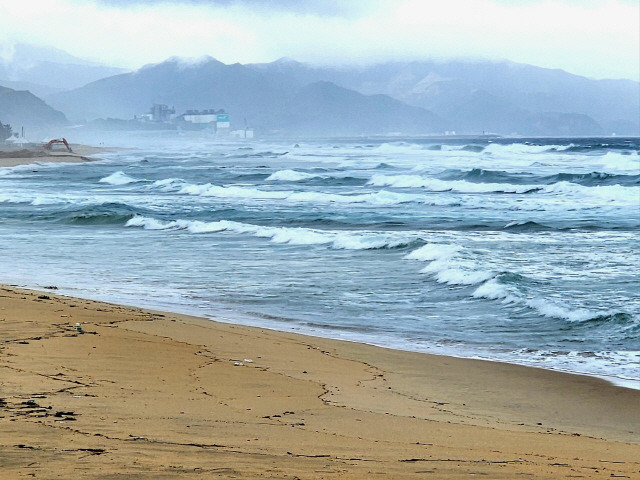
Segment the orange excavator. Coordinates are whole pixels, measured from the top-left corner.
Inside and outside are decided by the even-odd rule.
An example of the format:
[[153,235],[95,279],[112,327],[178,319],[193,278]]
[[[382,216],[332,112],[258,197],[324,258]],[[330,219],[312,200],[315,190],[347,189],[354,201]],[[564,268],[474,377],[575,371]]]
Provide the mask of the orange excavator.
[[56,144],[60,143],[64,144],[67,149],[70,153],[74,153],[73,152],[66,139],[64,138],[60,138],[62,139],[51,139],[48,143],[44,145],[44,149],[50,151],[52,150],[54,144]]

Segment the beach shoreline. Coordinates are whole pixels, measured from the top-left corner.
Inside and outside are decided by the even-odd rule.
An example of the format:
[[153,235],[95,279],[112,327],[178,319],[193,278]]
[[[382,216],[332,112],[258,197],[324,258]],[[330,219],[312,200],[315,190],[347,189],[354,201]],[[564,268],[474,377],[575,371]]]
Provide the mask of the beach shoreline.
[[0,470],[5,478],[18,478],[31,473],[42,479],[83,474],[96,478],[113,478],[123,474],[146,478],[198,475],[246,478],[268,475],[274,478],[370,478],[375,474],[395,478],[423,478],[428,471],[436,478],[465,478],[474,473],[502,479],[525,475],[535,478],[562,478],[579,475],[583,478],[635,477],[640,471],[640,391],[618,387],[596,378],[503,363],[400,351],[362,344],[216,322],[207,319],[57,295],[55,290],[37,291],[3,285],[0,291],[0,369]]

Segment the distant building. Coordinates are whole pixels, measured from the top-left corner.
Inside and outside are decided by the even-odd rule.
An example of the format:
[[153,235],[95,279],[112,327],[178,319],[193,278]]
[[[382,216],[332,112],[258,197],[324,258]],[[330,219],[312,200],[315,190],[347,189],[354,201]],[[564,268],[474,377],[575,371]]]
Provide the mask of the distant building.
[[[136,120],[144,122],[169,123],[176,125],[181,129],[190,130],[197,130],[206,129],[213,130],[218,135],[224,136],[230,134],[230,115],[223,109],[188,110],[176,117],[174,106],[170,108],[166,105],[162,104],[153,104],[148,113],[134,116]],[[248,136],[242,138],[252,138],[252,133]]]
[[185,121],[196,124],[209,124],[217,122],[217,112],[213,109],[198,111],[200,110],[188,110],[183,114],[179,118]]
[[135,117],[137,120],[146,121],[156,122],[161,123],[168,123],[174,121],[176,117],[174,107],[169,108],[166,104],[153,104],[148,113],[143,114]]
[[185,126],[189,125],[193,127],[205,128],[205,127],[213,129],[218,135],[229,135],[230,123],[229,115],[222,109],[216,111],[215,109],[208,109],[206,110],[188,110],[183,114],[177,117],[177,121],[181,123],[184,122]]
[[216,130],[219,135],[228,135],[230,130],[230,124],[229,115],[223,112],[217,114],[216,122]]

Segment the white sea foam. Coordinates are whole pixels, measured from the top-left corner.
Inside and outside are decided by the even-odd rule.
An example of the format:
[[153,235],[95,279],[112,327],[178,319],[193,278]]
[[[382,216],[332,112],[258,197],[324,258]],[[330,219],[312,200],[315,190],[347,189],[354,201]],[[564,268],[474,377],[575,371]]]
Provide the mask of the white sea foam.
[[513,295],[508,286],[499,283],[497,279],[493,278],[485,282],[477,288],[475,290],[471,295],[475,298],[484,298],[492,300],[501,300],[505,303],[515,303],[520,300],[514,295]]
[[52,195],[37,195],[30,203],[35,206],[50,205],[70,203],[74,203],[72,199],[61,196],[56,195],[50,196]]
[[374,149],[378,153],[386,154],[409,153],[416,152],[420,153],[424,152],[424,147],[418,144],[401,142],[394,143],[385,143],[381,144]]
[[574,351],[559,351],[555,349],[533,349],[528,347],[510,352],[492,352],[487,355],[478,355],[474,358],[483,358],[555,370],[599,377],[607,380],[616,385],[640,390],[640,380],[637,366],[640,362],[640,351]]
[[486,153],[502,155],[509,155],[536,154],[546,152],[552,149],[561,150],[568,148],[567,146],[555,145],[537,145],[522,143],[505,144],[491,143],[484,149],[483,153]]
[[491,300],[498,300],[506,304],[523,304],[544,316],[579,322],[596,317],[597,313],[586,309],[563,306],[539,297],[529,298],[514,285],[508,285],[501,283],[497,276],[497,272],[489,268],[484,267],[479,258],[475,258],[473,253],[456,245],[440,244],[426,244],[403,258],[429,262],[420,272],[431,275],[436,282],[451,285],[475,285],[480,284],[471,295],[475,298],[483,298]]
[[142,227],[148,230],[162,230],[172,228],[175,226],[175,222],[165,223],[152,218],[139,216],[135,216],[126,222],[125,226],[130,227]]
[[615,185],[597,186],[585,186],[570,182],[563,181],[548,185],[516,185],[497,183],[476,183],[459,180],[447,181],[415,175],[374,175],[368,183],[374,186],[388,186],[396,188],[423,188],[430,191],[439,192],[450,191],[462,193],[516,193],[520,194],[534,192],[540,195],[558,195],[569,196],[597,203],[614,203],[622,205],[637,205],[640,198],[640,187]]
[[157,187],[165,190],[169,190],[173,187],[181,186],[184,185],[184,180],[177,178],[169,178],[156,181],[151,184],[151,187]]
[[457,245],[443,244],[433,244],[431,243],[418,248],[403,258],[429,262],[420,272],[430,274],[439,283],[451,285],[472,285],[480,283],[492,278],[496,275],[493,271],[483,268],[470,258],[470,254],[461,247]]
[[626,205],[637,205],[640,200],[640,187],[630,186],[611,185],[601,186],[592,186],[588,187],[566,181],[562,181],[544,187],[540,192],[551,194],[560,194],[585,199],[589,199]]
[[316,175],[297,171],[293,170],[282,170],[272,174],[266,178],[266,181],[272,181],[295,182],[305,180],[316,177]]
[[108,197],[98,196],[93,196],[89,197],[85,196],[70,194],[45,193],[18,191],[13,191],[6,194],[0,194],[0,203],[26,204],[30,204],[34,206],[74,204],[75,205],[98,205],[114,201]]
[[408,238],[394,238],[388,235],[375,234],[361,234],[357,235],[345,234],[338,234],[333,241],[333,247],[337,249],[354,250],[363,250],[389,248],[395,248],[409,243],[412,239]]
[[480,283],[494,277],[495,273],[489,270],[484,270],[478,265],[471,260],[459,257],[454,256],[436,259],[432,261],[420,271],[423,273],[431,274],[437,282],[452,285],[472,285]]
[[602,164],[601,170],[614,173],[640,174],[640,156],[637,152],[630,154],[624,154],[617,152],[609,151],[597,160]]
[[347,233],[339,231],[327,231],[304,228],[260,226],[225,220],[209,222],[182,220],[162,221],[151,217],[135,216],[125,223],[125,227],[141,227],[148,230],[183,230],[197,234],[227,231],[238,234],[248,234],[256,237],[267,238],[274,243],[296,245],[319,245],[326,244],[335,249],[356,250],[362,250],[386,248],[393,248],[407,244],[416,238],[409,235],[399,234],[381,234],[374,232],[367,232]]
[[493,192],[516,193],[525,193],[541,187],[534,185],[514,185],[498,183],[475,183],[462,180],[454,180],[448,181],[416,175],[374,175],[368,183],[374,186],[389,186],[397,188],[423,188],[427,190],[438,192],[452,191],[463,193],[488,193]]
[[541,298],[534,298],[525,300],[526,305],[537,311],[542,315],[547,317],[563,319],[573,322],[582,322],[597,317],[599,314],[595,312],[580,308],[572,309]]
[[221,198],[230,198],[246,200],[282,200],[294,202],[303,202],[323,204],[335,203],[340,204],[367,204],[379,206],[394,205],[405,203],[422,203],[430,205],[458,205],[458,201],[451,199],[440,199],[428,198],[423,195],[394,192],[383,190],[371,193],[355,194],[337,194],[314,191],[308,192],[298,192],[291,190],[267,190],[253,187],[237,186],[219,186],[208,183],[199,185],[193,184],[183,185],[177,192],[182,194]]
[[478,271],[466,270],[455,268],[446,268],[439,271],[435,274],[435,279],[440,283],[445,283],[451,285],[474,285],[485,281],[495,276],[495,273],[490,271]]
[[411,259],[423,261],[431,261],[444,258],[449,258],[458,253],[461,249],[461,247],[457,245],[441,244],[437,244],[429,243],[411,252],[404,257],[406,259]]
[[100,183],[105,183],[113,185],[123,185],[138,182],[138,180],[127,175],[123,171],[118,171],[110,175],[99,180]]
[[180,189],[178,193],[185,194],[224,198],[263,199],[285,199],[294,192],[288,191],[272,191],[259,189],[250,187],[228,186],[220,186],[208,184],[202,185],[189,185]]
[[564,305],[559,304],[558,302],[539,297],[528,298],[514,286],[510,286],[500,283],[497,278],[492,278],[476,288],[472,295],[475,298],[485,298],[491,300],[500,300],[504,303],[518,304],[523,305],[533,310],[546,317],[567,320],[571,322],[581,322],[595,318],[602,315],[609,315],[613,312],[597,312],[582,308],[574,308]]

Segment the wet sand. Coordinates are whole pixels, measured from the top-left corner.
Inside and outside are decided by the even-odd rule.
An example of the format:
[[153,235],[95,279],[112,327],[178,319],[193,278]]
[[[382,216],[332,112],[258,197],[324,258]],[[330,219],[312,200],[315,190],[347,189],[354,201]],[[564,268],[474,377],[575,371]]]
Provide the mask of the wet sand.
[[403,352],[358,344],[219,323],[205,319],[58,296],[53,289],[38,293],[7,286],[0,289],[0,478],[242,478],[394,478],[456,479],[477,476],[494,479],[640,478],[640,391],[617,387],[598,379],[499,363]]

